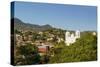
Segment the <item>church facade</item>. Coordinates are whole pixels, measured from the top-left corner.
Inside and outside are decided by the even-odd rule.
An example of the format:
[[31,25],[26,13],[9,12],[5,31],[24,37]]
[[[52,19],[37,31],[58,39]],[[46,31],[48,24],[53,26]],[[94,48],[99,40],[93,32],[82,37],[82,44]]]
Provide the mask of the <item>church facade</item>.
[[80,31],[76,30],[78,31],[75,31],[75,33],[71,33],[67,31],[66,30],[65,37],[65,42],[68,47],[69,45],[74,43],[75,41],[76,43],[76,39],[80,38]]

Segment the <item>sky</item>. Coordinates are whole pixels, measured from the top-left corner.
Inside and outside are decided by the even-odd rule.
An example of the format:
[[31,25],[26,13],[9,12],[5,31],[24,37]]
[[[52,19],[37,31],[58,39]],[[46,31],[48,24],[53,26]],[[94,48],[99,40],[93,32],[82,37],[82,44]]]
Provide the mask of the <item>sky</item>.
[[52,27],[59,28],[66,30],[73,30],[88,31],[97,31],[97,7],[95,6],[88,6],[72,5],[64,4],[66,5],[62,4],[58,4],[42,3],[26,2],[14,2],[14,17],[15,17],[21,20],[26,23],[28,23],[42,25],[48,24],[52,26]]

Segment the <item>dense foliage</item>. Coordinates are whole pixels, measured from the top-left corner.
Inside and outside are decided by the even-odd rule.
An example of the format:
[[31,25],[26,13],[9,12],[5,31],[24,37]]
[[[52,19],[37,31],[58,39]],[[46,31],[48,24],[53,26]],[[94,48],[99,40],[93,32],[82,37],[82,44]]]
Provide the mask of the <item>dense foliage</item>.
[[38,53],[37,47],[33,45],[29,44],[26,45],[14,48],[17,50],[15,57],[15,64],[18,65],[32,64],[35,64],[40,62],[40,55]]
[[79,39],[73,44],[69,46],[60,46],[63,45],[65,44],[59,44],[61,45],[57,47],[55,47],[54,53],[55,53],[54,57],[51,57],[49,63],[57,63],[72,62],[87,61],[92,61],[97,60],[97,37],[92,35],[90,32],[87,32],[83,33],[80,39]]

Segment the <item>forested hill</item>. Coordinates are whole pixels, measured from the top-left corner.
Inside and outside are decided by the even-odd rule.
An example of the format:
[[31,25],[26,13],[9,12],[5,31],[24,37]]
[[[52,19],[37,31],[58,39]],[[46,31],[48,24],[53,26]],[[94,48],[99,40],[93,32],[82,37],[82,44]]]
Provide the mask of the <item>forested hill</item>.
[[30,30],[39,31],[43,31],[48,29],[52,29],[53,27],[48,24],[44,25],[37,25],[28,23],[24,23],[24,22],[17,18],[12,18],[11,21],[11,23],[14,23],[14,29],[21,30],[28,30],[32,31]]

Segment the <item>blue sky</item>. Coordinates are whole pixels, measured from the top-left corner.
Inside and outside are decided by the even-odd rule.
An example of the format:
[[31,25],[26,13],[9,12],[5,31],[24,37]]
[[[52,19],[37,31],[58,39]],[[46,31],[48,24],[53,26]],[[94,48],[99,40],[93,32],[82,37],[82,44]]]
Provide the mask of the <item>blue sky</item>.
[[41,3],[27,2],[15,2],[14,11],[15,9],[14,16],[14,17],[18,18],[24,22],[27,23],[42,25],[49,24],[54,27],[61,28],[67,30],[78,30],[82,31],[93,30],[93,31],[97,29],[97,7],[95,6],[84,6],[74,5],[70,5],[54,4]]

